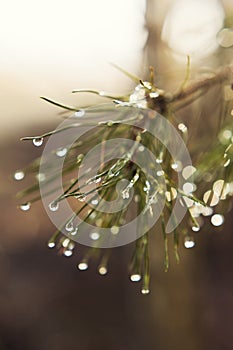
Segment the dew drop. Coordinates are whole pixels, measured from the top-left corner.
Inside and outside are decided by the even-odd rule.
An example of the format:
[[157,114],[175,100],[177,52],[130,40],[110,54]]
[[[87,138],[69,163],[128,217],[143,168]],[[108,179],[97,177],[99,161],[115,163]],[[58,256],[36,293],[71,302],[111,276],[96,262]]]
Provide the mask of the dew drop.
[[48,242],[48,247],[51,249],[55,247],[55,242],[51,241],[52,242]]
[[142,145],[140,146],[139,146],[138,150],[139,152],[143,152],[145,149],[146,148]]
[[193,227],[192,225],[192,230],[195,232],[199,232],[200,230],[200,226],[198,225],[199,226],[195,225]]
[[66,238],[65,238],[62,243],[62,246],[65,248],[67,248],[70,242],[70,239]]
[[29,202],[25,203],[24,203],[20,205],[20,209],[23,211],[28,211],[31,207],[31,203]]
[[106,267],[104,266],[100,266],[98,270],[100,275],[106,275],[108,271]]
[[185,124],[181,123],[178,125],[178,129],[183,133],[187,132],[187,126]]
[[99,203],[97,199],[95,199],[91,201],[91,204],[94,205],[98,205],[98,203]]
[[74,113],[75,117],[79,118],[84,116],[85,115],[85,111],[82,109],[79,110]]
[[184,244],[185,248],[189,249],[194,247],[195,246],[195,242],[193,238],[188,236],[186,236],[184,240]]
[[59,148],[56,150],[56,155],[59,157],[64,157],[66,155],[68,150],[66,149],[68,148],[61,148],[63,147]]
[[149,294],[150,292],[151,291],[147,288],[143,288],[141,291],[142,294],[145,295]]
[[75,247],[75,243],[72,241],[70,241],[69,245],[68,243],[68,248],[69,250],[73,250]]
[[215,226],[221,226],[224,222],[224,216],[220,214],[214,214],[211,218],[211,223]]
[[133,282],[137,282],[141,280],[141,275],[139,274],[133,274],[130,276],[130,280]]
[[182,163],[180,161],[176,161],[171,164],[171,168],[177,172],[180,172],[182,169]]
[[231,162],[231,160],[229,159],[224,163],[224,167],[228,167]]
[[51,202],[49,205],[49,209],[54,212],[58,210],[59,206],[59,203],[55,201]]
[[88,268],[88,264],[85,262],[80,262],[78,265],[78,269],[82,271],[89,269]]
[[98,240],[100,236],[100,234],[98,232],[94,232],[90,234],[90,238],[93,240]]
[[25,173],[21,170],[17,170],[14,174],[14,179],[18,181],[22,180],[25,176]]
[[67,257],[71,257],[73,254],[72,250],[66,249],[63,254],[63,255]]
[[65,227],[66,231],[70,232],[73,231],[74,227],[73,222],[68,222]]
[[85,194],[81,194],[77,196],[77,198],[80,202],[84,202],[86,199],[86,195]]
[[34,146],[39,147],[43,144],[43,138],[34,138],[32,141]]

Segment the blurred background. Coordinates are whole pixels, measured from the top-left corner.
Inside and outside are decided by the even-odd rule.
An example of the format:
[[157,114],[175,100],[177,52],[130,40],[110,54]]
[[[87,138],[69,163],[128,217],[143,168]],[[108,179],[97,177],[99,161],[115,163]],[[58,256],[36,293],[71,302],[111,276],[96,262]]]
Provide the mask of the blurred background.
[[[232,350],[233,304],[232,211],[228,213],[223,230],[211,229],[198,233],[196,246],[192,251],[180,248],[181,262],[178,266],[172,260],[169,272],[164,274],[162,238],[158,235],[151,235],[151,294],[142,297],[138,286],[129,282],[127,266],[132,250],[132,245],[113,249],[109,268],[111,273],[104,277],[98,275],[94,261],[87,272],[78,271],[75,266],[84,252],[81,246],[72,258],[61,257],[46,247],[46,242],[54,230],[40,202],[34,205],[29,212],[23,213],[17,209],[16,192],[30,183],[29,179],[17,184],[12,177],[13,172],[25,166],[42,152],[29,143],[19,142],[20,137],[44,132],[58,125],[61,121],[60,110],[38,98],[43,95],[64,103],[81,106],[90,103],[90,97],[73,95],[69,92],[76,88],[94,88],[119,93],[129,92],[135,83],[112,66],[112,62],[145,79],[149,64],[154,65],[158,86],[172,92],[180,85],[185,74],[186,55],[190,53],[192,73],[203,67],[214,70],[221,65],[232,63],[232,30],[222,34],[221,29],[228,23],[233,24],[233,5],[231,0],[168,0],[164,1],[152,0],[102,0],[95,2],[90,0],[44,1],[26,0],[7,2],[0,0],[0,116],[1,120],[0,137],[1,156],[0,183],[0,216],[1,224],[0,247],[0,350],[46,350],[75,349],[86,350],[189,349]],[[210,99],[206,111],[206,118],[211,119],[213,106]]]

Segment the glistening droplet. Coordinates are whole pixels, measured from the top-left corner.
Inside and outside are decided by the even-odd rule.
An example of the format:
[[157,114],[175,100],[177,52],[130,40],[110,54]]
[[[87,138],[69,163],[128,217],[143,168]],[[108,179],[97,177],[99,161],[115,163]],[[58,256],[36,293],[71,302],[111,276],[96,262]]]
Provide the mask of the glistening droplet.
[[32,141],[34,145],[34,146],[38,147],[42,145],[43,143],[43,138],[34,138]]
[[71,232],[74,228],[73,222],[68,222],[65,227],[66,231]]
[[150,292],[151,291],[147,288],[143,288],[141,291],[142,294],[145,295],[149,294]]
[[56,155],[59,157],[64,157],[66,155],[68,150],[66,149],[68,148],[61,148],[63,147],[59,148],[56,150]]
[[133,274],[130,276],[130,280],[133,282],[137,282],[141,280],[141,275],[139,274]]
[[21,170],[17,170],[14,174],[14,179],[18,181],[22,180],[25,176],[25,173]]
[[220,214],[214,214],[211,218],[211,223],[215,226],[221,226],[224,222],[224,216]]
[[49,209],[54,212],[58,210],[59,206],[59,203],[55,201],[51,202],[49,205]]
[[25,202],[27,203],[24,203],[20,205],[20,209],[23,211],[28,211],[31,207],[31,203],[29,202]]
[[98,232],[94,232],[90,234],[90,238],[93,240],[98,240],[100,236]]
[[88,269],[88,264],[85,262],[80,262],[78,265],[78,269],[83,271]]
[[98,270],[100,275],[106,275],[108,271],[106,267],[104,266],[100,266]]
[[75,117],[79,117],[77,118],[82,117],[85,115],[85,111],[82,109],[79,110],[74,113]]
[[63,255],[67,257],[71,257],[73,253],[72,250],[66,249],[65,251],[64,249]]
[[186,236],[184,240],[184,244],[185,248],[189,249],[194,247],[195,246],[195,242],[193,238],[189,236]]

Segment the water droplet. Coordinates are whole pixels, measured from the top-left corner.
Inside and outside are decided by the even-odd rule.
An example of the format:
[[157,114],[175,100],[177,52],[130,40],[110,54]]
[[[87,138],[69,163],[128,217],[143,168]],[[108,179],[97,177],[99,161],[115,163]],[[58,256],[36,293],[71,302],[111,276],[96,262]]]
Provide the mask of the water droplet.
[[178,129],[183,133],[187,132],[187,126],[185,124],[181,123],[178,125]]
[[70,233],[70,235],[75,236],[76,235],[78,231],[78,227],[74,228]]
[[59,148],[56,150],[56,155],[59,157],[64,157],[66,155],[68,150],[66,149],[68,148],[61,148],[63,147]]
[[93,240],[98,240],[100,236],[100,234],[98,232],[94,232],[90,234],[90,238]]
[[25,176],[25,173],[21,170],[17,170],[14,174],[14,179],[18,181],[22,180]]
[[71,257],[73,254],[72,250],[66,249],[65,251],[64,249],[63,255],[67,257]]
[[77,198],[80,202],[84,202],[86,199],[86,195],[84,194],[79,194],[77,197]]
[[185,248],[189,249],[194,247],[195,246],[195,242],[193,238],[189,236],[186,236],[184,240],[184,244]]
[[133,274],[130,276],[130,280],[133,282],[137,282],[141,280],[141,275],[139,274]]
[[68,243],[68,248],[69,250],[73,250],[75,247],[75,243],[72,241],[70,241],[69,245]]
[[34,138],[32,141],[34,145],[34,146],[39,147],[43,144],[43,138]]
[[88,264],[85,262],[80,262],[78,265],[78,269],[82,271],[89,269],[88,268]]
[[195,232],[201,231],[200,230],[200,226],[198,225],[199,226],[195,225],[191,227],[193,228],[191,229]]
[[115,235],[119,233],[119,227],[115,225],[113,226],[112,226],[110,230],[111,230],[111,233]]
[[163,159],[157,158],[156,161],[157,164],[161,164],[163,161]]
[[224,167],[228,167],[231,161],[229,158],[224,164]]
[[31,203],[29,202],[25,203],[24,203],[20,205],[20,209],[23,211],[28,211],[31,207]]
[[70,232],[73,231],[74,227],[73,222],[68,222],[65,227],[66,231]]
[[58,210],[59,206],[59,203],[55,201],[51,202],[49,205],[49,209],[54,212]]
[[50,248],[54,248],[55,246],[55,242],[51,241],[52,242],[48,242],[48,247]]
[[62,246],[65,248],[67,248],[70,242],[70,239],[66,238],[65,238],[62,243]]
[[94,205],[98,205],[98,203],[99,203],[97,199],[95,199],[91,201],[91,204]]
[[151,291],[147,288],[143,288],[141,291],[142,294],[145,295],[149,294],[150,292]]
[[171,168],[177,172],[180,172],[182,169],[182,163],[180,161],[176,161],[171,164]]
[[100,266],[98,270],[100,275],[106,275],[108,271],[106,267],[104,266]]
[[221,226],[224,222],[224,216],[220,214],[214,214],[211,218],[211,223],[215,226]]
[[146,148],[142,145],[140,146],[139,146],[138,150],[139,152],[143,152],[145,149]]
[[85,115],[85,111],[83,109],[79,109],[81,110],[77,111],[74,113],[75,117],[79,117],[77,118],[82,117]]

